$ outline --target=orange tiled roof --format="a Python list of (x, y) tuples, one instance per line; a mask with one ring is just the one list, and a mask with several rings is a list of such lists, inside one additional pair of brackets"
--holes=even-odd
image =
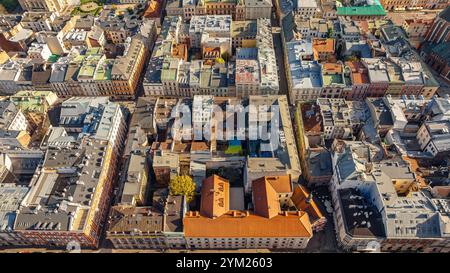
[(309, 204), (307, 201), (308, 197), (310, 197), (310, 193), (302, 186), (298, 185), (298, 186), (294, 187), (294, 191), (292, 196), (291, 199), (297, 208), (299, 210), (307, 212), (309, 216), (311, 221), (314, 222), (324, 217), (314, 200), (310, 200)]
[[(252, 185), (255, 211), (249, 211), (229, 210), (229, 185), (228, 181), (218, 176), (214, 175), (204, 180), (202, 187), (201, 212), (191, 211), (186, 214), (183, 220), (185, 237), (192, 237), (240, 238), (245, 237), (303, 237), (310, 238), (312, 235), (312, 227), (307, 213), (303, 211), (293, 212), (281, 212), (278, 197), (276, 191), (265, 178), (255, 180)], [(216, 206), (220, 201), (221, 197), (223, 200), (223, 206)], [(221, 191), (219, 188), (221, 183), (223, 183)], [(212, 219), (211, 215), (217, 216)], [(286, 178), (281, 178), (283, 182)]]
[(266, 218), (247, 211), (231, 211), (215, 219), (213, 219), (197, 215), (193, 212), (186, 214), (183, 220), (184, 228), (184, 233), (186, 237), (199, 237), (234, 238), (251, 237), (256, 238), (261, 237), (265, 238), (276, 237), (301, 237), (312, 238), (312, 228), (307, 213), (301, 212), (279, 214), (271, 218)]
[(175, 141), (173, 147), (173, 152), (184, 153), (186, 153), (190, 151), (191, 144), (189, 143), (184, 143), (179, 141)]
[(313, 42), (313, 49), (317, 51), (318, 52), (325, 52), (334, 53), (335, 49), (334, 43), (334, 39), (330, 38), (326, 39), (314, 39)]
[(182, 59), (186, 61), (187, 61), (187, 50), (188, 52), (187, 45), (185, 44), (176, 44), (172, 49), (172, 56), (178, 58)]
[(147, 8), (144, 13), (144, 17), (148, 18), (155, 17), (160, 17), (161, 13), (161, 0), (151, 0)]
[(265, 177), (252, 181), (252, 190), (253, 194), (254, 210), (256, 214), (267, 218), (271, 218), (277, 215), (281, 210), (277, 192), (275, 190)]
[(425, 25), (433, 23), (434, 20), (430, 18), (414, 18), (412, 19), (406, 19), (405, 21), (408, 25), (412, 23), (421, 24), (425, 24)]
[(342, 65), (337, 63), (324, 63), (323, 66), (323, 70), (328, 72), (331, 73), (337, 73), (341, 74), (343, 71)]
[(369, 31), (369, 25), (367, 21), (368, 20), (363, 20), (358, 22), (357, 23), (358, 26), (361, 30), (362, 28), (363, 33), (368, 33)]
[(289, 175), (283, 175), (281, 176), (266, 176), (262, 178), (266, 180), (266, 181), (270, 183), (270, 184), (277, 193), (288, 193), (292, 192), (292, 185), (291, 180)]
[(320, 111), (315, 111), (316, 115), (312, 115), (308, 117), (306, 114), (306, 112), (312, 109), (312, 105), (314, 105), (315, 104), (305, 103), (301, 105), (302, 116), (303, 126), (304, 131), (308, 134), (306, 135), (310, 135), (314, 133), (319, 133), (319, 134), (323, 131), (322, 126), (320, 115)]
[(209, 151), (209, 149), (208, 145), (204, 142), (192, 142), (191, 145), (191, 151)]
[(422, 188), (426, 188), (429, 186), (423, 177), (422, 174), (417, 171), (419, 168), (419, 164), (417, 160), (413, 158), (411, 158), (407, 156), (402, 156), (402, 158), (410, 164), (410, 166), (411, 170), (415, 173), (416, 177), (416, 179), (419, 183), (419, 186)]
[(352, 62), (345, 62), (345, 65), (349, 67), (351, 70), (352, 83), (355, 84), (363, 84), (370, 83), (367, 70), (365, 66), (360, 62), (356, 61)]
[(151, 148), (152, 150), (156, 150), (167, 151), (171, 150), (172, 142), (172, 140), (167, 140), (163, 142), (153, 142)]
[(216, 175), (214, 175), (205, 179), (202, 184), (201, 195), (201, 203), (200, 212), (203, 216), (212, 218), (219, 217), (229, 211), (229, 181)]

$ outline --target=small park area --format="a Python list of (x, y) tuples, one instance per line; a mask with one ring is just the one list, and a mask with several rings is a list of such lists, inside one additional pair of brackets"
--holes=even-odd
[(90, 14), (94, 16), (97, 16), (102, 10), (103, 2), (105, 1), (99, 0), (80, 0), (80, 6), (77, 7), (72, 11), (71, 15), (83, 15)]

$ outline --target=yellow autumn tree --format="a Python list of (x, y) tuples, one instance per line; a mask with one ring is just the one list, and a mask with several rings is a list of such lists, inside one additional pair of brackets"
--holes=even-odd
[(186, 197), (186, 201), (189, 203), (194, 198), (196, 186), (193, 180), (190, 176), (186, 175), (182, 175), (176, 177), (170, 181), (169, 186), (170, 194), (175, 195), (185, 195)]

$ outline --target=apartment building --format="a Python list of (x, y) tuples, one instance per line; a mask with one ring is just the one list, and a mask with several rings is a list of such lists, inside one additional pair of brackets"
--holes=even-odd
[(417, 191), (415, 174), (411, 170), (408, 163), (404, 161), (386, 161), (375, 158), (372, 150), (377, 154), (375, 147), (371, 147), (362, 153), (359, 147), (368, 147), (366, 143), (354, 142), (341, 142), (335, 141), (334, 145), (333, 165), (336, 170), (330, 189), (332, 193), (333, 204), (336, 211), (335, 217), (336, 231), (339, 244), (346, 249), (365, 251), (370, 251), (372, 242), (377, 241), (382, 251), (425, 251), (431, 247), (435, 251), (441, 251), (448, 241), (446, 226), (448, 222), (448, 216), (442, 206), (438, 208), (433, 204), (440, 204), (441, 200), (434, 200), (421, 191)]
[(230, 17), (235, 18), (236, 6), (237, 1), (235, 0), (199, 0), (196, 7), (195, 11), (197, 15), (229, 15)]
[(302, 18), (307, 19), (314, 17), (317, 14), (318, 10), (318, 6), (316, 0), (301, 0), (297, 1), (297, 4), (295, 12), (297, 14)]
[(148, 196), (149, 192), (149, 169), (150, 169), (148, 161), (145, 155), (135, 154), (131, 154), (128, 159), (126, 163), (126, 175), (123, 175), (120, 185), (124, 187), (120, 190), (121, 194), (120, 201), (118, 202), (120, 205), (131, 206), (143, 206), (147, 205)]
[[(338, 242), (343, 248), (352, 249), (363, 249), (370, 247), (369, 242), (379, 242), (385, 237), (385, 231), (382, 222), (382, 215), (376, 210), (374, 205), (370, 204), (359, 189), (354, 186), (350, 188), (351, 178), (357, 178), (359, 174), (363, 173), (365, 169), (364, 162), (380, 161), (382, 157), (380, 148), (374, 145), (358, 142), (336, 141), (333, 143), (332, 154), (332, 158), (334, 174), (331, 181), (330, 188), (334, 210), (334, 223), (336, 227), (336, 235)], [(342, 185), (347, 181), (347, 187)], [(363, 209), (356, 210), (362, 206)]]
[(29, 29), (35, 32), (46, 31), (51, 31), (53, 30), (51, 25), (50, 18), (51, 13), (43, 12), (26, 12), (22, 15), (22, 19), (19, 24), (25, 29)]
[(15, 93), (20, 90), (28, 90), (32, 89), (30, 85), (31, 83), (31, 76), (29, 64), (30, 59), (19, 60), (21, 59), (17, 59), (6, 62), (0, 66), (0, 94), (5, 95), (10, 95)]
[[(246, 192), (251, 192), (252, 181), (264, 176), (273, 176), (282, 175), (282, 173), (290, 175), (292, 181), (297, 181), (301, 173), (300, 161), (298, 156), (296, 143), (295, 142), (288, 102), (286, 96), (250, 96), (249, 101), (249, 105), (259, 110), (254, 114), (249, 114), (249, 125), (257, 121), (257, 115), (261, 116), (270, 113), (276, 109), (271, 109), (270, 105), (277, 105), (279, 110), (278, 123), (278, 135), (273, 137), (279, 138), (278, 143), (273, 143), (271, 138), (267, 140), (256, 140), (250, 139), (249, 155), (244, 171), (244, 180)], [(259, 126), (270, 126), (271, 118), (267, 118), (267, 120), (258, 119)], [(276, 129), (272, 128), (269, 134), (273, 134)], [(253, 131), (250, 131), (249, 135), (257, 133)]]
[(183, 12), (183, 17), (185, 20), (189, 20), (191, 19), (193, 15), (197, 14), (196, 10), (197, 0), (182, 0)]
[(421, 54), (428, 65), (448, 82), (450, 81), (450, 67), (449, 62), (450, 58), (447, 53), (450, 48), (450, 41), (442, 43), (423, 43), (422, 50)]
[(344, 98), (347, 100), (361, 100), (365, 99), (369, 91), (370, 82), (367, 69), (362, 62), (359, 61), (355, 62), (345, 62), (344, 73), (348, 73), (351, 80), (352, 85), (351, 86), (351, 90), (347, 92), (344, 92)]
[(417, 139), (419, 143), (421, 149), (425, 152), (430, 153), (433, 158), (443, 158), (449, 155), (450, 149), (448, 142), (450, 138), (450, 122), (443, 120), (439, 121), (428, 121), (424, 122), (420, 128), (417, 133)]
[(314, 100), (320, 97), (323, 85), (322, 74), (322, 69), (320, 64), (315, 61), (302, 61), (294, 57), (289, 60), (290, 70), (290, 79), (289, 83), (290, 89), (290, 97), (292, 101), (301, 100)]
[(444, 96), (446, 97), (433, 97), (430, 101), (424, 113), (428, 118), (426, 119), (434, 121), (445, 120), (450, 118), (450, 100), (448, 96)]
[(362, 58), (362, 64), (366, 67), (368, 71), (368, 75), (370, 83), (367, 96), (370, 97), (379, 97), (384, 96), (388, 88), (389, 84), (389, 78), (387, 70), (387, 65), (381, 59), (371, 58)]
[(108, 97), (72, 97), (62, 103), (59, 122), (59, 126), (64, 128), (68, 133), (81, 133), (94, 135), (97, 138), (106, 140), (110, 142), (113, 149), (117, 152), (123, 144), (125, 139), (124, 131), (124, 115), (122, 111), (121, 106), (108, 100)]
[(21, 202), (25, 197), (29, 189), (26, 185), (21, 185), (15, 177), (5, 166), (0, 166), (0, 200), (2, 204), (0, 211), (0, 219), (3, 219), (0, 223), (0, 246), (23, 246), (29, 243), (19, 234), (12, 229), (16, 218), (16, 212), (19, 208)]
[(256, 20), (249, 20), (245, 21), (233, 21), (232, 28), (231, 36), (232, 40), (232, 46), (235, 51), (238, 48), (251, 48), (256, 47), (257, 24)]
[(309, 39), (316, 38), (323, 39), (328, 38), (330, 30), (334, 31), (334, 26), (332, 21), (324, 19), (311, 17), (306, 19), (299, 16), (295, 16), (294, 18), (295, 30), (296, 34), (305, 39)]
[(183, 1), (179, 0), (169, 0), (167, 1), (166, 2), (166, 7), (165, 7), (167, 14), (167, 16), (183, 16)]
[(330, 152), (325, 149), (320, 148), (318, 149), (309, 149), (307, 157), (305, 161), (304, 175), (309, 187), (316, 186), (320, 186), (322, 185), (327, 186), (331, 179), (333, 172), (331, 161), (331, 156)]
[(259, 94), (264, 95), (277, 95), (279, 91), (279, 85), (278, 70), (275, 53), (273, 41), (271, 24), (270, 19), (262, 18), (257, 20), (257, 25), (256, 46), (258, 50), (257, 61), (258, 59), (260, 70), (260, 81)]
[(177, 153), (173, 153), (169, 151), (156, 151), (152, 158), (153, 166), (153, 170), (155, 177), (155, 186), (161, 188), (168, 187), (170, 181), (180, 174), (180, 157)]
[(37, 168), (41, 163), (45, 154), (42, 151), (36, 150), (14, 149), (14, 146), (9, 148), (3, 149), (0, 155), (0, 164), (6, 167), (8, 171), (12, 174), (20, 185), (28, 185)]
[(146, 61), (147, 61), (148, 51), (143, 41), (138, 38), (130, 38), (127, 42), (125, 51), (123, 55), (116, 58), (112, 67), (111, 73), (111, 77), (113, 88), (112, 96), (119, 98), (133, 98), (135, 95), (136, 89), (139, 83), (139, 79)]
[[(84, 150), (66, 148), (61, 150), (48, 150), (43, 166), (37, 173), (36, 177), (32, 180), (30, 193), (24, 201), (23, 206), (19, 211), (15, 221), (14, 229), (33, 245), (42, 246), (41, 245), (66, 247), (68, 243), (75, 241), (84, 247), (94, 248), (98, 246), (101, 228), (101, 222), (105, 220), (106, 214), (108, 209), (111, 192), (112, 181), (115, 174), (115, 156), (108, 141), (86, 138), (80, 145)], [(84, 160), (86, 165), (82, 166), (76, 166)], [(76, 172), (81, 173), (79, 177)]]
[(238, 97), (247, 97), (250, 95), (254, 95), (258, 94), (259, 90), (260, 80), (260, 74), (259, 63), (255, 60), (241, 59), (236, 60), (236, 77), (235, 81), (236, 87), (236, 93)]
[(105, 37), (108, 42), (115, 44), (125, 43), (128, 37), (133, 36), (138, 33), (139, 29), (138, 27), (141, 22), (137, 19), (133, 19), (126, 12), (123, 19), (120, 19), (116, 16), (109, 16), (97, 21), (97, 26), (101, 28), (104, 32)]
[(146, 96), (156, 95), (160, 96), (164, 94), (164, 89), (163, 85), (161, 81), (161, 70), (163, 63), (163, 57), (159, 57), (153, 58), (153, 57), (149, 60), (143, 81), (143, 84), (144, 92)]
[(109, 217), (106, 239), (113, 244), (114, 248), (121, 249), (149, 249), (186, 248), (186, 244), (183, 229), (183, 221), (187, 208), (184, 196), (175, 196), (169, 195), (167, 196), (159, 196), (153, 200), (152, 206), (116, 206), (112, 207)]
[(326, 99), (319, 98), (317, 101), (322, 119), (324, 138), (327, 139), (347, 139), (352, 137), (353, 130), (353, 126), (356, 126), (356, 124), (352, 124), (351, 113), (353, 110), (349, 106), (344, 99)]
[(385, 10), (394, 11), (416, 10), (427, 9), (442, 9), (446, 7), (447, 2), (442, 0), (430, 0), (432, 1), (424, 0), (404, 0), (398, 1), (386, 0), (382, 0), (380, 1), (383, 6)]
[(46, 113), (52, 106), (56, 104), (58, 98), (54, 92), (50, 91), (19, 91), (14, 95), (10, 97), (10, 101), (11, 101), (15, 104), (17, 108), (24, 112), (35, 112)]
[(40, 11), (47, 11), (47, 6), (45, 2), (46, 1), (38, 0), (20, 0), (19, 3), (23, 10)]
[(342, 62), (334, 63), (327, 63), (322, 63), (322, 75), (323, 87), (321, 93), (321, 97), (326, 98), (339, 98), (343, 97), (344, 92), (344, 88), (351, 85), (351, 80), (344, 72), (344, 68)]
[(0, 125), (2, 130), (11, 131), (26, 131), (28, 128), (28, 122), (20, 108), (16, 107), (14, 103), (10, 101), (0, 101)]
[(232, 20), (230, 15), (200, 15), (192, 17), (190, 22), (189, 31), (190, 42), (190, 46), (196, 48), (201, 48), (201, 42), (203, 34), (207, 32), (210, 37), (218, 37), (229, 38), (231, 31)]
[(433, 19), (413, 18), (411, 19), (406, 19), (403, 24), (402, 26), (409, 38), (419, 37), (424, 38), (433, 24)]
[(444, 43), (449, 41), (450, 39), (450, 31), (449, 33), (450, 25), (450, 7), (447, 6), (442, 12), (437, 15), (425, 38), (426, 41), (433, 43)]
[(125, 127), (123, 115), (119, 105), (107, 102), (103, 103), (97, 100), (97, 111), (92, 109), (94, 99), (73, 97), (61, 111), (60, 124), (71, 130), (72, 134), (78, 132), (81, 138), (68, 137), (65, 129), (58, 130), (58, 134), (52, 134), (43, 140), (47, 150), (43, 164), (36, 171), (30, 183), (31, 188), (18, 213), (14, 225), (14, 229), (33, 245), (40, 246), (44, 245), (65, 247), (69, 243), (77, 242), (83, 247), (97, 248), (101, 233), (102, 223), (106, 218), (112, 192), (112, 187), (117, 171), (117, 163), (124, 141)]
[(243, 10), (244, 16), (243, 15), (244, 20), (254, 20), (262, 18), (270, 19), (271, 18), (272, 10), (272, 2), (267, 0), (239, 0), (236, 7), (236, 17), (238, 17), (237, 12), (237, 10), (241, 5)]
[(328, 39), (313, 39), (313, 44), (312, 44), (314, 55), (314, 60), (321, 62), (333, 62), (335, 59), (335, 40), (330, 38)]

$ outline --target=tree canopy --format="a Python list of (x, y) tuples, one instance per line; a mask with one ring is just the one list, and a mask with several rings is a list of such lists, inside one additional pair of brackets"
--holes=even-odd
[(186, 201), (188, 202), (192, 201), (193, 198), (195, 194), (196, 185), (191, 177), (187, 175), (182, 175), (176, 177), (170, 181), (169, 186), (170, 193), (173, 195), (185, 195), (186, 197)]

